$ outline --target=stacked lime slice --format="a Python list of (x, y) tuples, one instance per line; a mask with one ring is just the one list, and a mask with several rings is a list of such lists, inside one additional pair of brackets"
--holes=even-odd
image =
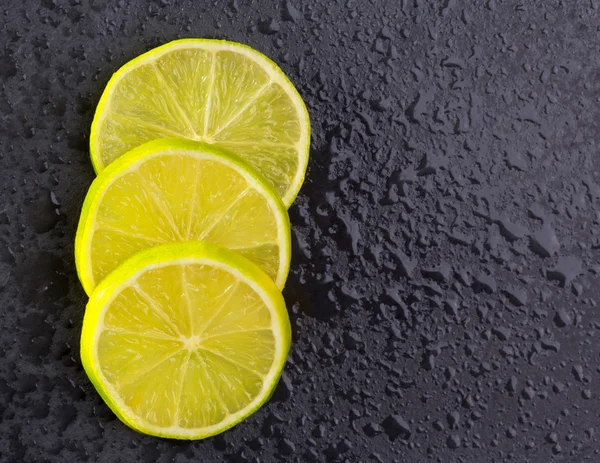
[(290, 344), (290, 326), (282, 292), (290, 266), (290, 228), (287, 210), (302, 185), (308, 160), (310, 125), (304, 102), (283, 72), (268, 58), (247, 46), (227, 41), (189, 39), (170, 42), (127, 63), (110, 80), (99, 103), (92, 126), (90, 157), (98, 174), (85, 199), (75, 242), (76, 265), (81, 282), (90, 299), (85, 313), (81, 344), (82, 365), (101, 396), (122, 421), (142, 433), (172, 438), (199, 439), (222, 432), (249, 416), (269, 398), (283, 367)]

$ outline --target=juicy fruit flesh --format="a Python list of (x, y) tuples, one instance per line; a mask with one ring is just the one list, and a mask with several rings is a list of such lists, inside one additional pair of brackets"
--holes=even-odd
[(270, 312), (258, 294), (253, 289), (224, 270), (197, 264), (166, 266), (150, 270), (141, 275), (134, 284), (121, 291), (105, 312), (97, 350), (101, 371), (125, 405), (146, 422), (159, 427), (192, 429), (215, 425), (247, 406), (263, 389), (265, 378), (272, 366), (276, 349)]
[(235, 250), (257, 264), (274, 280), (280, 278), (281, 226), (277, 223), (276, 212), (263, 195), (249, 185), (247, 179), (230, 166), (214, 160), (197, 158), (189, 155), (164, 154), (150, 158), (112, 182), (104, 194), (96, 214), (90, 252), (93, 279), (97, 284), (128, 257), (141, 250), (164, 243), (202, 240)]
[(131, 149), (151, 140), (169, 137), (178, 137), (213, 143), (238, 154), (262, 173), (283, 198), (295, 180), (299, 167), (298, 153), (303, 150), (303, 130), (297, 107), (281, 85), (254, 61), (241, 53), (226, 50), (216, 51), (197, 48), (174, 49), (151, 62), (136, 67), (121, 78), (110, 100), (110, 113), (101, 123), (98, 130), (99, 155), (104, 166)]

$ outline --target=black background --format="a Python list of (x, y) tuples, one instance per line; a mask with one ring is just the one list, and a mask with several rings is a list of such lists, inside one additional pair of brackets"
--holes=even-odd
[[(599, 0), (475, 0), (214, 1), (2, 0), (0, 20), (0, 319), (0, 459), (7, 462), (336, 461), (359, 462), (565, 462), (600, 461), (600, 354), (599, 274), (600, 6)], [(271, 402), (244, 423), (218, 437), (199, 442), (167, 441), (140, 435), (123, 426), (105, 406), (85, 376), (78, 355), (80, 329), (86, 298), (74, 270), (73, 241), (82, 200), (94, 176), (87, 149), (93, 110), (110, 75), (135, 56), (165, 42), (180, 37), (212, 37), (244, 42), (262, 51), (280, 64), (305, 98), (313, 123), (312, 153), (306, 182), (290, 212), (295, 253), (285, 294), (293, 324), (294, 342), (283, 378)]]

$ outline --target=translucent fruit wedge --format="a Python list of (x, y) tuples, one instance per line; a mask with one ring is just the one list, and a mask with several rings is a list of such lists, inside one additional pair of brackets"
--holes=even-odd
[(127, 63), (111, 78), (99, 102), (92, 125), (90, 146), (92, 161), (97, 172), (131, 149), (151, 140), (169, 137), (179, 137), (212, 143), (236, 153), (257, 169), (272, 184), (288, 207), (294, 200), (302, 184), (308, 162), (310, 138), (310, 121), (304, 102), (293, 85), (277, 65), (261, 53), (245, 45), (226, 41), (202, 39), (184, 39), (171, 42), (150, 51)]
[(290, 261), (290, 230), (288, 214), (278, 195), (262, 177), (244, 162), (232, 154), (203, 143), (178, 139), (161, 139), (143, 145), (122, 156), (99, 174), (92, 184), (84, 202), (75, 242), (75, 257), (78, 274), (86, 293), (90, 295), (98, 283), (120, 264), (133, 254), (147, 248), (170, 242), (205, 241), (235, 250), (254, 262), (282, 288), (287, 277)]
[(99, 393), (117, 416), (130, 427), (147, 434), (178, 439), (200, 439), (225, 431), (253, 413), (269, 398), (284, 365), (291, 339), (290, 325), (283, 297), (271, 279), (255, 265), (235, 252), (211, 244), (194, 242), (167, 244), (138, 253), (119, 267), (101, 283), (91, 297), (85, 312), (81, 342), (81, 358), (86, 372)]

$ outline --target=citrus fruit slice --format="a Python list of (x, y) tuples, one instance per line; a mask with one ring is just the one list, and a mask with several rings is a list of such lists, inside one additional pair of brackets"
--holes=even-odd
[(157, 436), (184, 439), (201, 439), (224, 431), (249, 416), (268, 400), (284, 365), (291, 340), (290, 324), (283, 297), (271, 279), (254, 264), (233, 251), (206, 243), (190, 242), (163, 245), (140, 252), (121, 265), (100, 284), (90, 299), (85, 312), (81, 341), (81, 359), (86, 372), (97, 390), (112, 410), (124, 423), (141, 432)]
[(157, 245), (172, 242), (205, 241), (233, 249), (256, 263), (282, 288), (288, 275), (290, 260), (290, 229), (287, 211), (273, 188), (245, 163), (233, 155), (203, 143), (179, 139), (160, 139), (140, 146), (115, 161), (94, 180), (84, 202), (75, 242), (75, 257), (78, 274), (88, 296), (100, 281), (121, 263), (136, 252)]
[(291, 82), (277, 65), (261, 53), (245, 45), (226, 41), (203, 39), (183, 39), (171, 42), (150, 51), (125, 64), (110, 80), (99, 102), (92, 125), (90, 148), (95, 171), (99, 172), (117, 158), (133, 148), (151, 140), (168, 137), (180, 137), (217, 144), (238, 154), (263, 174), (273, 185), (287, 207), (293, 202), (302, 184), (308, 162), (310, 139), (310, 121), (304, 102)]

